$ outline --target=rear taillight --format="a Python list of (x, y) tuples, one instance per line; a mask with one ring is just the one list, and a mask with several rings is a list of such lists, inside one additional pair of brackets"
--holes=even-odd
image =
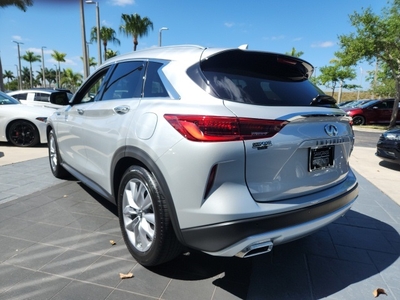
[(167, 114), (163, 116), (176, 130), (189, 140), (194, 141), (212, 142), (244, 140), (255, 139), (268, 138), (273, 136), (281, 130), (288, 122), (286, 121), (243, 118), (232, 117), (212, 116), (190, 115), (175, 115)]

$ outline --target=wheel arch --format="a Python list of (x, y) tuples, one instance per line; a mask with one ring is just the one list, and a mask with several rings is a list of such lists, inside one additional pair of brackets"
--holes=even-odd
[(47, 138), (48, 138), (50, 131), (53, 130), (53, 126), (50, 124), (46, 126), (46, 134)]
[(127, 146), (117, 150), (113, 159), (111, 173), (111, 186), (114, 200), (117, 205), (119, 185), (123, 176), (123, 175), (128, 168), (133, 165), (141, 166), (153, 174), (161, 188), (166, 201), (169, 214), (174, 230), (176, 236), (180, 242), (184, 244), (184, 240), (181, 233), (176, 211), (168, 185), (161, 171), (148, 154), (142, 150), (133, 146)]
[(364, 124), (360, 124), (363, 125), (369, 124), (368, 123), (366, 116), (362, 114), (356, 114), (356, 116), (355, 114), (352, 118), (354, 122), (354, 119), (358, 117), (358, 118), (362, 118), (364, 120)]
[(39, 138), (39, 144), (41, 140), (40, 132), (39, 128), (36, 125), (36, 124), (31, 121), (26, 119), (19, 118), (11, 121), (6, 125), (5, 132), (5, 136), (8, 142), (10, 142), (9, 131), (10, 126), (15, 123), (19, 121), (22, 121), (27, 122), (33, 125), (35, 128)]

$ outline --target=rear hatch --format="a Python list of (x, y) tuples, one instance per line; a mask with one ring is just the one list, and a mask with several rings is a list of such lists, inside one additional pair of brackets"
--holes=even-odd
[(245, 177), (249, 190), (256, 201), (264, 202), (288, 199), (324, 190), (344, 181), (349, 171), (349, 158), (353, 145), (353, 132), (345, 113), (337, 107), (333, 98), (326, 95), (309, 81), (313, 69), (310, 64), (297, 58), (277, 54), (239, 50), (231, 50), (211, 56), (201, 62), (201, 69), (211, 87), (211, 93), (224, 100), (225, 106), (229, 109), (240, 119), (281, 121), (276, 128), (264, 128), (274, 133), (267, 135), (253, 131), (253, 137), (244, 140), (246, 160)]

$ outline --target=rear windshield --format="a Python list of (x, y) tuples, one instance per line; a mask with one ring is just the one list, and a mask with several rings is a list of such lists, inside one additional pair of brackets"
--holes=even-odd
[(309, 106), (318, 95), (325, 95), (322, 91), (312, 84), (308, 79), (312, 66), (301, 60), (287, 56), (276, 54), (257, 52), (251, 52), (238, 50), (234, 50), (216, 55), (205, 60), (200, 63), (201, 70), (208, 82), (214, 95), (221, 99), (252, 104), (270, 106)]

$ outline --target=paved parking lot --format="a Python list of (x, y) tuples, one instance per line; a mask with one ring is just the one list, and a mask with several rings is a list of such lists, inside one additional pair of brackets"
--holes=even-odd
[[(383, 288), (387, 294), (378, 297), (385, 299), (400, 299), (400, 235), (400, 208), (395, 195), (384, 194), (378, 186), (383, 182), (373, 183), (366, 178), (386, 176), (390, 186), (396, 187), (399, 182), (400, 173), (397, 167), (374, 162), (365, 149), (355, 149), (351, 162), (358, 175), (360, 190), (359, 197), (352, 209), (346, 216), (312, 235), (288, 244), (275, 247), (271, 253), (247, 259), (211, 257), (197, 252), (185, 253), (172, 262), (156, 268), (145, 268), (135, 262), (128, 252), (122, 240), (114, 207), (76, 181), (63, 181), (55, 179), (51, 174), (46, 157), (0, 166), (0, 299), (172, 299), (213, 299), (374, 299), (373, 290)], [(133, 278), (120, 279), (119, 273), (133, 273)]]

